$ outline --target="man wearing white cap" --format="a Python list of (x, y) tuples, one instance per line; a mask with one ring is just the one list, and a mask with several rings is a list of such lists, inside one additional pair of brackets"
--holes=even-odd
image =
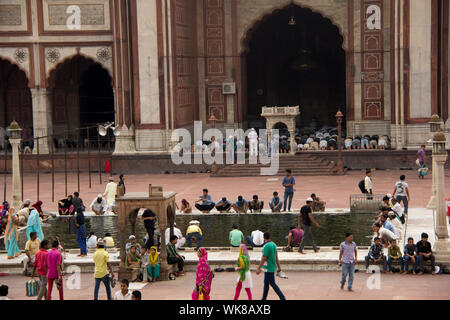
[(108, 206), (108, 210), (115, 212), (115, 201), (117, 193), (117, 185), (114, 181), (114, 177), (109, 177), (109, 182), (106, 186), (105, 191), (102, 197), (106, 197), (106, 205)]
[(319, 250), (316, 245), (313, 238), (311, 228), (311, 222), (317, 227), (319, 227), (319, 225), (315, 220), (312, 215), (312, 206), (313, 200), (312, 198), (308, 198), (305, 205), (301, 208), (299, 217), (298, 218), (298, 229), (302, 228), (304, 232), (302, 240), (299, 247), (299, 253), (304, 254), (303, 249), (305, 245), (306, 240), (311, 240), (313, 248), (316, 253), (320, 251)]
[[(178, 249), (184, 245), (186, 241), (186, 239), (184, 238), (180, 229), (176, 227), (176, 223), (174, 223), (174, 228), (173, 234), (178, 237), (178, 240), (175, 246), (176, 248), (177, 249)], [(167, 228), (165, 231), (165, 244), (167, 245), (170, 241), (170, 228)]]
[(106, 202), (102, 195), (100, 193), (92, 202), (90, 206), (91, 210), (97, 215), (104, 215), (104, 214), (106, 211), (107, 207)]
[(136, 242), (136, 237), (134, 235), (130, 235), (129, 237), (129, 241), (131, 242), (126, 243), (126, 252), (129, 253), (131, 247), (134, 246), (136, 247), (136, 253), (138, 256), (139, 258), (141, 255), (141, 248), (140, 244)]

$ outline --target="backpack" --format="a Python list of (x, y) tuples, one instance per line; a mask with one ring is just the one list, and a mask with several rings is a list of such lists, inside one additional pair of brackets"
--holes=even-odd
[(358, 184), (358, 186), (362, 193), (364, 194), (366, 193), (365, 184), (365, 180), (361, 180)]

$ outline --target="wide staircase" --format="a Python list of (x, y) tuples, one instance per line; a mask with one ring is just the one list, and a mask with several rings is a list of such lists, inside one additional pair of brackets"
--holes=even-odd
[[(281, 176), (285, 175), (285, 169), (291, 169), (294, 176), (306, 176), (329, 175), (333, 175), (337, 174), (337, 167), (333, 162), (314, 155), (298, 153), (298, 155), (280, 154), (279, 161), (279, 169), (276, 176)], [(264, 167), (270, 167), (270, 165), (252, 164), (254, 165), (248, 164), (248, 159), (246, 159), (246, 164), (240, 164), (228, 165), (218, 170), (216, 174), (211, 174), (212, 177), (234, 177), (257, 176), (262, 175), (260, 169)]]

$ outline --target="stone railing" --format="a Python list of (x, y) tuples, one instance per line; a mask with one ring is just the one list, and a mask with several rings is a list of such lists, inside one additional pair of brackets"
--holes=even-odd
[(298, 106), (290, 106), (280, 107), (276, 106), (274, 107), (263, 107), (262, 110), (262, 116), (271, 115), (298, 115), (300, 112), (300, 107)]

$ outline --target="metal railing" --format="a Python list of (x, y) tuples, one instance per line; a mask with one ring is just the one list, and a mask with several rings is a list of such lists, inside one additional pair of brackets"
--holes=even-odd
[(376, 213), (379, 211), (384, 195), (378, 194), (350, 194), (350, 211), (353, 213)]
[[(20, 145), (19, 152), (22, 192), (22, 200), (23, 202), (24, 176), (24, 168), (25, 160), (29, 164), (36, 160), (34, 171), (36, 175), (36, 198), (40, 199), (40, 189), (42, 171), (41, 162), (43, 159), (50, 160), (52, 202), (55, 202), (55, 175), (56, 171), (55, 164), (56, 157), (64, 159), (64, 179), (65, 191), (64, 198), (68, 193), (68, 156), (76, 155), (77, 192), (80, 192), (80, 173), (82, 173), (80, 166), (80, 157), (87, 157), (87, 168), (89, 184), (89, 189), (92, 189), (92, 180), (94, 172), (98, 172), (99, 183), (102, 184), (102, 171), (104, 170), (103, 161), (109, 161), (110, 165), (110, 176), (112, 176), (112, 154), (115, 144), (115, 136), (109, 133), (104, 137), (100, 136), (97, 130), (97, 126), (88, 126), (90, 127), (79, 128), (69, 131), (60, 132), (50, 135), (23, 140)], [(9, 141), (6, 138), (3, 153), (3, 165), (0, 172), (3, 176), (3, 201), (6, 201), (7, 195), (7, 176), (13, 173), (8, 170), (8, 161), (12, 161), (12, 154)], [(40, 149), (43, 144), (48, 145), (48, 153), (43, 154)], [(97, 162), (98, 168), (92, 166), (91, 162)], [(48, 167), (44, 169), (48, 173)]]

